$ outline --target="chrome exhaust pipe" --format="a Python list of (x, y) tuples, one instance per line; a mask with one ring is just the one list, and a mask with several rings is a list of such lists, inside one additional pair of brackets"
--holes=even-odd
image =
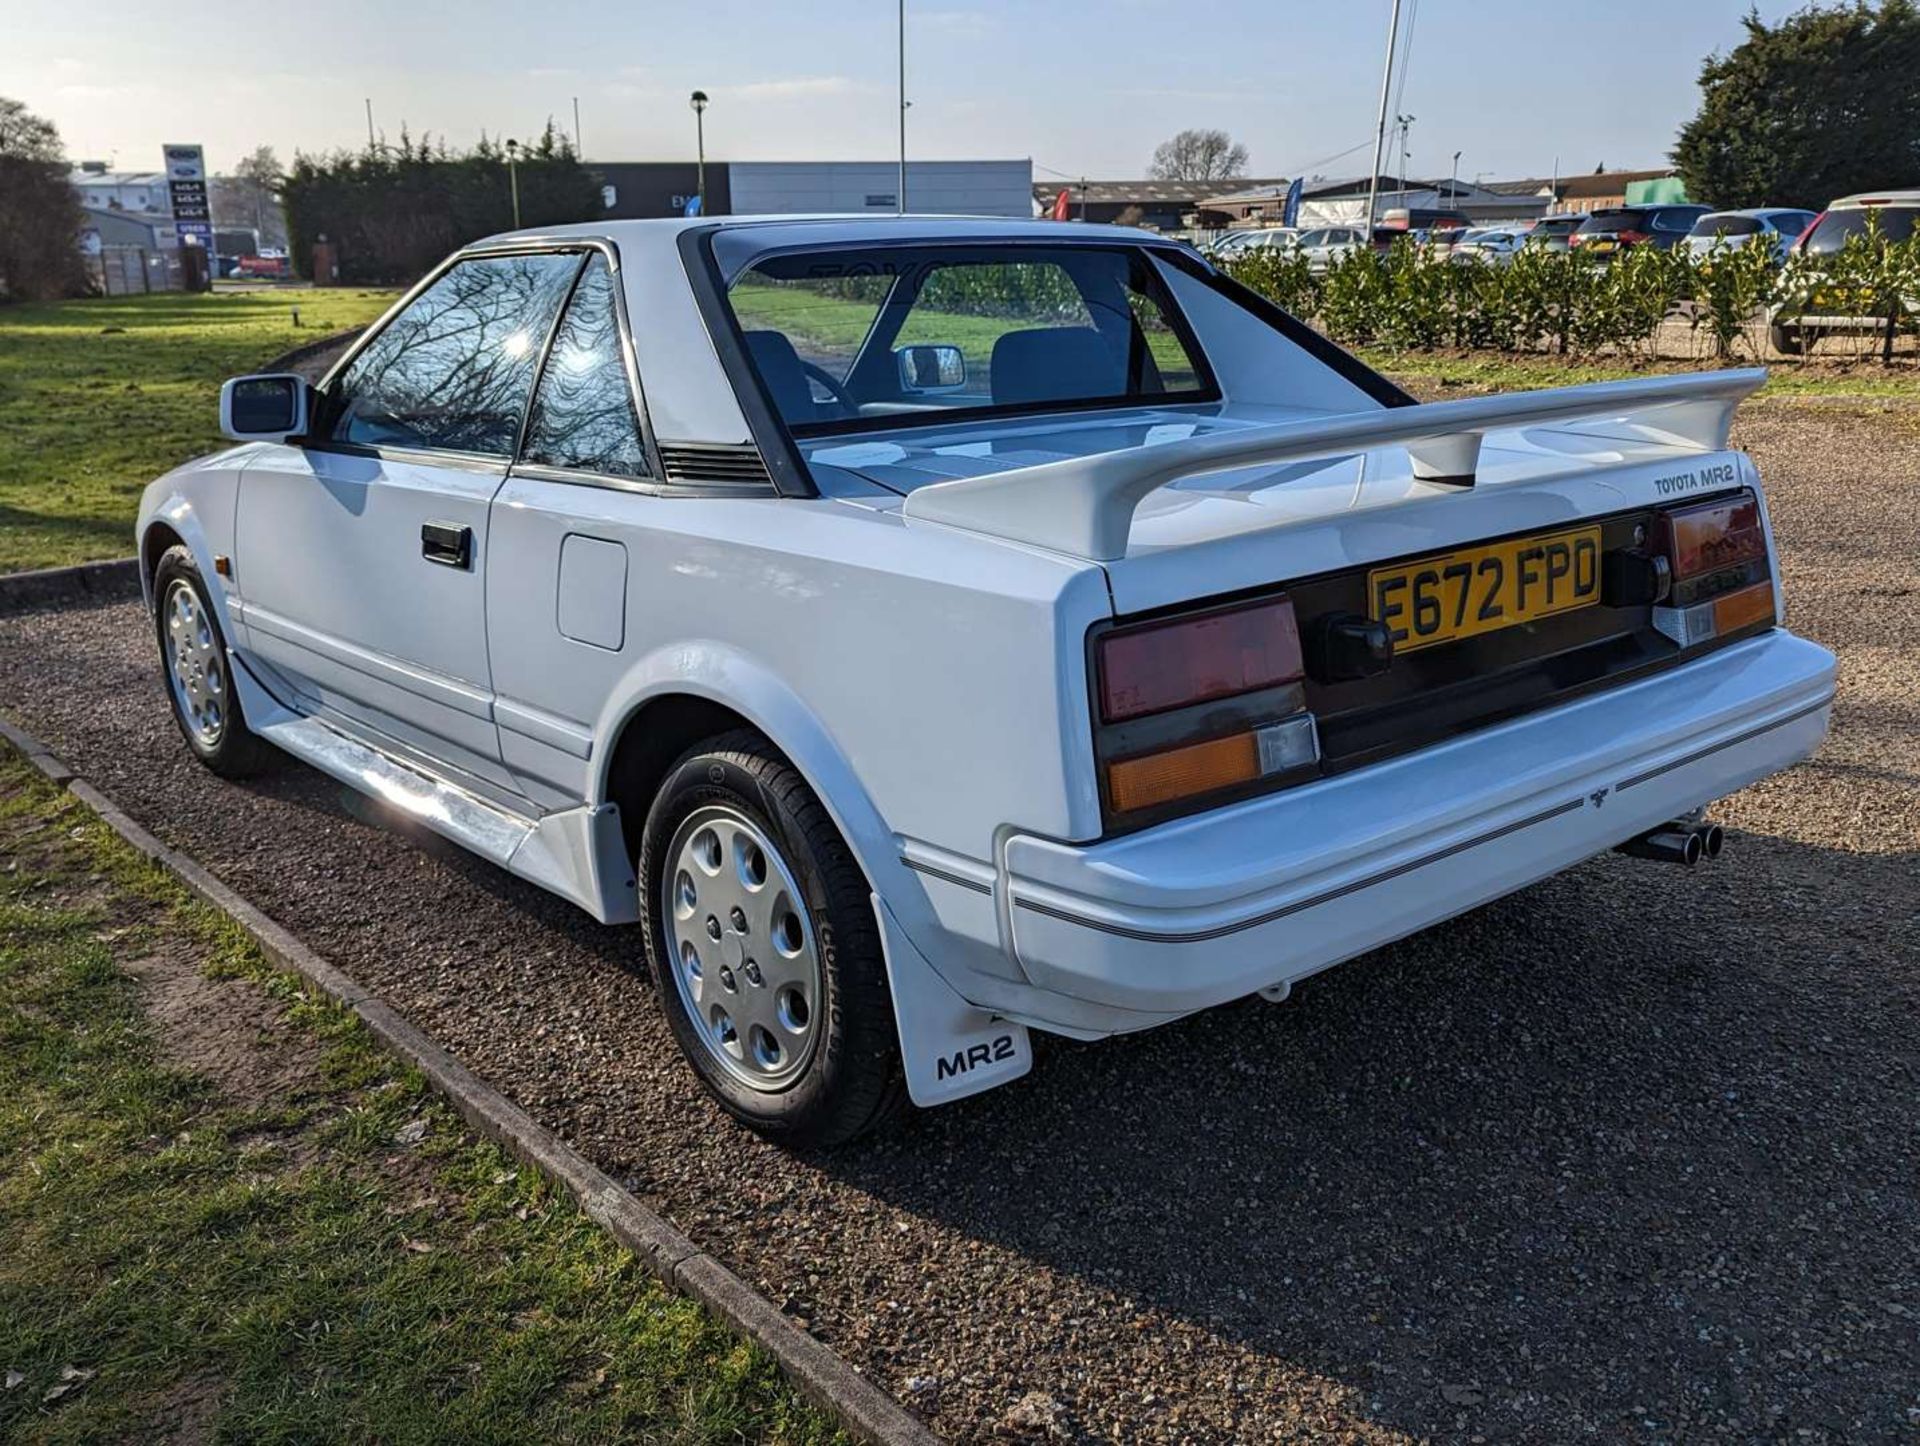
[(1705, 851), (1704, 830), (1695, 831), (1689, 827), (1663, 826), (1616, 846), (1616, 850), (1633, 857), (1681, 864), (1690, 867), (1698, 863)]

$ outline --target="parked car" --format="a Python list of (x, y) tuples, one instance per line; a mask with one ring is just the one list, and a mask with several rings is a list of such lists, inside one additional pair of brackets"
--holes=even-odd
[(1332, 227), (1305, 230), (1299, 233), (1295, 244), (1307, 259), (1310, 270), (1323, 273), (1336, 262), (1352, 252), (1359, 250), (1364, 244), (1362, 231), (1356, 227)]
[(1817, 217), (1813, 212), (1791, 208), (1754, 208), (1743, 210), (1710, 212), (1700, 217), (1689, 234), (1685, 245), (1695, 257), (1708, 255), (1717, 248), (1734, 248), (1757, 244), (1769, 247), (1777, 260), (1783, 261), (1793, 244)]
[(1138, 1030), (1255, 993), (1279, 1000), (1297, 980), (1615, 847), (1681, 864), (1718, 850), (1704, 804), (1805, 757), (1826, 733), (1834, 659), (1781, 627), (1778, 567), (1754, 463), (1725, 444), (1732, 411), (1764, 374), (1727, 371), (1423, 404), (1179, 244), (1126, 227), (949, 218), (735, 218), (594, 223), (494, 237), (457, 251), (367, 331), (316, 388), (294, 375), (236, 377), (221, 392), (221, 427), (238, 445), (156, 479), (141, 498), (136, 541), (167, 697), (189, 750), (218, 775), (248, 772), (275, 746), (610, 924), (624, 925), (693, 1075), (741, 1121), (785, 1141), (841, 1141), (884, 1120), (904, 1097), (928, 1106), (1009, 1081), (1030, 1068), (1032, 1028), (1084, 1039)]
[[(1920, 224), (1920, 190), (1889, 190), (1847, 196), (1836, 200), (1802, 232), (1793, 250), (1818, 268), (1819, 259), (1840, 252), (1849, 238), (1868, 234), (1870, 227), (1890, 243), (1911, 240)], [(1776, 308), (1769, 331), (1774, 349), (1793, 356), (1803, 351), (1814, 334), (1848, 333), (1858, 335), (1885, 334), (1888, 318), (1861, 315), (1862, 308), (1847, 297), (1816, 290), (1807, 306), (1790, 310)], [(1906, 299), (1909, 312), (1920, 311), (1920, 295)]]
[(1243, 257), (1260, 251), (1292, 249), (1298, 245), (1301, 233), (1295, 228), (1274, 227), (1237, 233), (1242, 238), (1232, 253), (1235, 257)]
[(1456, 263), (1473, 264), (1510, 265), (1524, 242), (1525, 234), (1519, 230), (1504, 228), (1475, 228), (1465, 232), (1453, 243), (1448, 258)]
[(1584, 214), (1566, 214), (1540, 217), (1525, 232), (1525, 244), (1563, 252), (1569, 249), (1572, 236), (1587, 219)]
[(1594, 210), (1571, 235), (1570, 246), (1606, 258), (1637, 246), (1647, 245), (1662, 249), (1671, 249), (1685, 241), (1698, 219), (1709, 212), (1709, 207), (1697, 205), (1666, 205), (1662, 206), (1631, 206)]

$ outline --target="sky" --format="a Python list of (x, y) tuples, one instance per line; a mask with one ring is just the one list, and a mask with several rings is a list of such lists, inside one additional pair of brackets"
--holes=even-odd
[[(606, 161), (692, 159), (695, 130), (686, 95), (703, 88), (710, 159), (892, 159), (897, 149), (896, 0), (699, 0), (598, 0), (331, 1), (323, 6), (234, 4), (232, 0), (0, 0), (0, 91), (55, 121), (72, 159), (105, 159), (121, 169), (158, 169), (163, 142), (203, 143), (217, 172), (264, 143), (281, 158), (366, 144), (368, 98), (381, 135), (430, 132), (454, 145), (537, 133), (549, 118), (569, 129), (577, 96), (586, 157)], [(917, 159), (1032, 158), (1036, 177), (1138, 178), (1158, 141), (1187, 126), (1223, 127), (1250, 150), (1250, 176), (1364, 174), (1375, 127), (1390, 0), (907, 0), (908, 152)], [(1494, 179), (1664, 165), (1678, 126), (1695, 111), (1701, 59), (1739, 43), (1750, 0), (1612, 0), (1589, 6), (1545, 0), (1402, 0), (1413, 29), (1397, 110), (1412, 115), (1409, 173), (1443, 177), (1460, 150), (1459, 175)], [(1759, 0), (1760, 14), (1776, 20), (1805, 0)]]

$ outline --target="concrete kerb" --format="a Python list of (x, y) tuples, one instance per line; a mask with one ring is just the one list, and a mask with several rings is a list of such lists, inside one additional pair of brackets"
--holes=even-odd
[(189, 856), (164, 844), (22, 728), (0, 718), (0, 735), (50, 780), (65, 787), (135, 849), (172, 871), (196, 896), (240, 923), (274, 965), (300, 976), (354, 1012), (381, 1043), (424, 1075), (472, 1127), (564, 1186), (587, 1215), (634, 1253), (646, 1269), (669, 1287), (698, 1301), (732, 1330), (766, 1350), (805, 1397), (835, 1415), (852, 1436), (876, 1446), (938, 1446), (939, 1436), (827, 1346), (793, 1323), (769, 1300), (551, 1132), (476, 1076), (412, 1022), (317, 953)]

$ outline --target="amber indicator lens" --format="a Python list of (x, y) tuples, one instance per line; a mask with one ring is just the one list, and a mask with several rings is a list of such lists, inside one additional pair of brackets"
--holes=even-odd
[(1763, 620), (1771, 620), (1775, 614), (1774, 590), (1770, 581), (1721, 596), (1713, 601), (1714, 636), (1722, 637)]
[(1102, 718), (1110, 723), (1291, 682), (1302, 676), (1301, 645), (1292, 603), (1283, 598), (1199, 616), (1113, 631), (1104, 636), (1099, 643), (1099, 683)]
[(1258, 741), (1254, 733), (1249, 732), (1175, 748), (1115, 763), (1108, 766), (1108, 790), (1111, 806), (1118, 812), (1129, 812), (1251, 781), (1261, 775)]

